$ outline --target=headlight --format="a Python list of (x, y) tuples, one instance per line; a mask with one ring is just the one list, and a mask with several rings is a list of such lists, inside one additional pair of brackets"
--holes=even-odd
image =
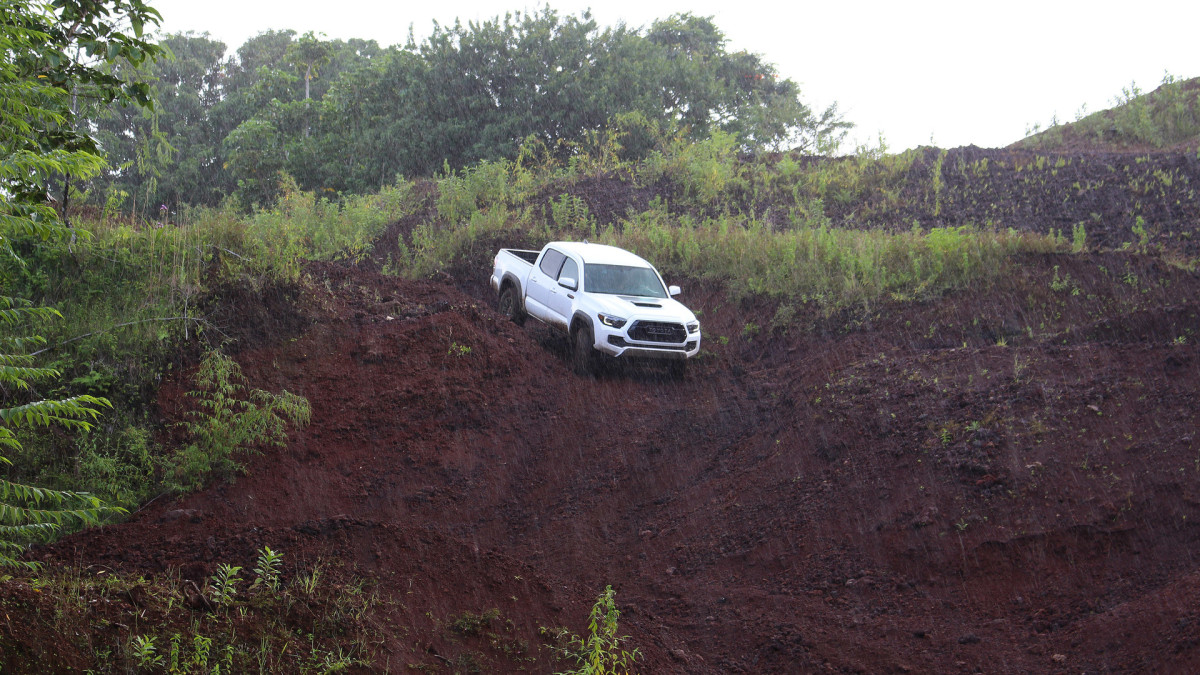
[(627, 320), (624, 318), (608, 314), (600, 313), (597, 316), (604, 325), (614, 328), (620, 328), (624, 326)]
[(692, 322), (687, 324), (687, 329), (689, 334), (696, 334), (699, 330), (699, 322)]

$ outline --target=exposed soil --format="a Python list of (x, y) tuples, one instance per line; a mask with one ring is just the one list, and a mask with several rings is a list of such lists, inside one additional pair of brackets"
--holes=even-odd
[[(312, 263), (296, 302), (280, 307), (280, 295), (239, 295), (229, 322), (249, 316), (238, 358), (254, 387), (299, 393), (311, 401), (314, 421), (281, 450), (250, 458), (248, 475), (176, 501), (161, 498), (122, 524), (79, 534), (35, 555), (154, 574), (173, 566), (198, 579), (224, 561), (246, 566), (264, 543), (302, 561), (335, 556), (377, 581), (395, 625), (377, 662), (380, 671), (419, 667), (449, 673), (455, 656), (470, 651), (484, 672), (559, 672), (539, 627), (584, 630), (588, 608), (607, 583), (616, 588), (623, 632), (644, 652), (643, 673), (924, 672), (1200, 672), (1200, 346), (1200, 277), (1147, 256), (1112, 252), (1020, 259), (990, 284), (932, 300), (829, 316), (802, 306), (788, 328), (771, 328), (775, 305), (727, 303), (724, 289), (683, 280), (685, 302), (699, 311), (705, 332), (704, 354), (680, 381), (653, 367), (610, 367), (592, 380), (571, 374), (565, 341), (538, 326), (516, 327), (494, 311), (485, 265), (417, 283), (367, 269)], [(452, 617), (493, 609), (507, 622), (505, 643), (448, 630)], [(182, 416), (187, 380), (164, 384), (158, 404), (167, 419)], [(1123, 240), (1125, 224), (1088, 224), (1089, 238)], [(607, 195), (605, 205), (633, 203), (642, 196)]]

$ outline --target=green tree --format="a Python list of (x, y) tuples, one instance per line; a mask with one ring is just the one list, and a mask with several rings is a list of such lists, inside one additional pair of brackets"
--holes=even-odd
[[(711, 19), (683, 13), (655, 23), (645, 33), (622, 26), (601, 30), (589, 14), (562, 17), (548, 7), (534, 13), (515, 13), (484, 21), (445, 27), (436, 24), (429, 38), (376, 61), (380, 71), (351, 82), (335, 81), (337, 120), (354, 119), (371, 138), (391, 137), (417, 146), (417, 152), (388, 153), (406, 174), (431, 174), (447, 163), (455, 169), (479, 161), (514, 157), (521, 144), (532, 137), (563, 159), (604, 129), (611, 119), (636, 113), (663, 134), (676, 128), (694, 140), (708, 138), (716, 129), (734, 135), (744, 150), (777, 148), (794, 141), (811, 150), (829, 150), (848, 126), (833, 107), (818, 115), (802, 102), (797, 84), (779, 77), (772, 66), (749, 52), (726, 52), (724, 36)], [(376, 106), (378, 101), (389, 101), (385, 114), (360, 114), (352, 105)], [(379, 161), (369, 146), (360, 157), (363, 162)], [(354, 97), (341, 95), (352, 87)]]
[(781, 79), (773, 65), (765, 62), (757, 55), (744, 51), (730, 53), (725, 50), (726, 38), (710, 17), (698, 17), (685, 12), (653, 23), (646, 38), (664, 51), (665, 72), (662, 82), (662, 107), (667, 114), (689, 129), (691, 138), (704, 139), (715, 129), (734, 134), (743, 148), (749, 150), (795, 148), (808, 152), (826, 153), (835, 150), (851, 125), (842, 119), (835, 104), (818, 114), (801, 102), (799, 86), (791, 79)]
[(654, 138), (708, 139), (716, 130), (734, 136), (741, 151), (796, 147), (806, 152), (831, 153), (849, 126), (833, 106), (817, 113), (802, 101), (799, 87), (753, 53), (727, 51), (726, 38), (711, 18), (678, 13), (642, 29), (620, 25), (602, 29), (588, 12), (572, 17), (546, 7), (476, 22), (434, 25), (429, 38), (382, 50), (373, 40), (329, 41), (287, 30), (262, 32), (237, 49), (236, 57), (223, 58), (222, 45), (202, 36), (172, 36), (164, 41), (178, 61), (148, 66), (160, 104), (157, 117), (130, 105), (102, 126), (104, 145), (113, 155), (112, 184), (144, 204), (177, 203), (212, 204), (236, 190), (246, 206), (271, 204), (279, 169), (288, 172), (305, 191), (366, 192), (394, 182), (397, 175), (433, 175), (447, 164), (456, 169), (479, 162), (514, 158), (523, 143), (535, 142), (560, 163), (600, 145), (624, 160), (642, 157), (655, 148)]
[[(55, 0), (46, 4), (24, 0), (0, 0), (0, 21), (9, 38), (28, 41), (5, 54), (6, 65), (13, 68), (8, 76), (31, 85), (22, 103), (35, 105), (54, 119), (40, 118), (33, 133), (10, 139), (29, 152), (79, 152), (99, 155), (96, 141), (79, 122), (87, 112), (116, 101), (151, 106), (150, 89), (145, 82), (122, 80), (106, 66), (121, 61), (136, 65), (157, 56), (161, 49), (142, 38), (145, 24), (158, 22), (159, 14), (140, 0)], [(78, 177), (70, 172), (50, 171), (16, 178), (10, 173), (5, 182), (17, 202), (45, 201), (54, 183), (60, 185), (60, 213), (66, 213), (72, 180)], [(127, 22), (133, 33), (124, 33), (117, 27)], [(34, 38), (17, 38), (18, 32)]]
[(143, 65), (132, 74), (150, 83), (156, 104), (153, 110), (137, 105), (114, 104), (102, 113), (97, 121), (97, 137), (111, 167), (97, 183), (103, 195), (129, 195), (133, 202), (126, 207), (143, 215), (156, 212), (160, 204), (216, 204), (235, 186), (222, 165), (221, 140), (213, 112), (224, 97), (224, 72), (228, 66), (224, 44), (208, 37), (187, 33), (166, 36), (159, 44), (165, 51), (164, 57)]
[(276, 125), (264, 116), (257, 116), (242, 123), (223, 140), (223, 149), (227, 158), (226, 167), (237, 184), (237, 192), (245, 206), (268, 206), (274, 202), (279, 188), (279, 174), (284, 164), (284, 150), (282, 137)]
[[(106, 399), (85, 395), (53, 400), (30, 400), (34, 383), (59, 377), (58, 370), (36, 366), (28, 350), (44, 342), (39, 336), (17, 335), (0, 338), (0, 390), (3, 394), (0, 404), (0, 449), (20, 451), (21, 445), (14, 430), (19, 427), (43, 427), (54, 425), (70, 429), (87, 430), (99, 414), (99, 409), (110, 405)], [(104, 516), (122, 510), (106, 506), (90, 493), (46, 489), (0, 478), (0, 565), (32, 566), (16, 559), (26, 544), (40, 538), (48, 538), (62, 527), (98, 524)], [(58, 316), (57, 310), (33, 306), (23, 299), (0, 296), (0, 322), (11, 327), (30, 319), (42, 319)], [(0, 456), (0, 464), (12, 465), (7, 458)]]
[(332, 50), (330, 44), (317, 39), (311, 31), (290, 45), (285, 55), (286, 59), (302, 72), (305, 88), (304, 100), (308, 101), (311, 97), (311, 83), (319, 74), (320, 68), (330, 61)]
[(388, 49), (370, 59), (357, 63), (334, 81), (322, 102), (321, 127), (314, 135), (319, 152), (323, 185), (342, 191), (360, 192), (392, 183), (398, 174), (418, 175), (434, 173), (440, 165), (434, 166), (434, 139), (429, 136), (430, 121), (421, 115), (424, 105), (417, 84), (426, 76), (427, 68), (422, 59), (408, 51)]
[[(97, 146), (78, 116), (80, 97), (106, 105), (119, 100), (149, 105), (149, 87), (143, 83), (122, 81), (100, 65), (123, 61), (136, 64), (159, 54), (158, 48), (142, 39), (144, 24), (158, 22), (158, 13), (138, 0), (105, 2), (62, 0), (46, 3), (29, 0), (0, 0), (0, 252), (23, 265), (16, 245), (22, 241), (47, 241), (76, 235), (47, 204), (50, 185), (59, 176), (64, 184), (95, 175), (104, 163), (96, 154)], [(108, 401), (85, 395), (54, 400), (40, 399), (34, 383), (58, 376), (57, 370), (36, 366), (30, 350), (44, 341), (26, 329), (24, 322), (58, 316), (56, 309), (36, 306), (24, 299), (0, 295), (0, 436), (0, 449), (20, 450), (16, 428), (53, 425), (86, 430)], [(31, 538), (48, 535), (63, 525), (95, 523), (112, 510), (90, 494), (43, 489), (0, 478), (0, 564), (22, 564), (14, 557)], [(113, 27), (127, 22), (132, 30), (132, 36)]]

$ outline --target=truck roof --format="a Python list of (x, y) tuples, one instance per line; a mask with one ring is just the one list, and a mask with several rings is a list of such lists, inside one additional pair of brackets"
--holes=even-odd
[(572, 254), (587, 264), (605, 264), (644, 267), (653, 267), (650, 263), (637, 255), (623, 249), (608, 245), (585, 242), (573, 242), (559, 241), (547, 243), (547, 246), (556, 248), (563, 252)]

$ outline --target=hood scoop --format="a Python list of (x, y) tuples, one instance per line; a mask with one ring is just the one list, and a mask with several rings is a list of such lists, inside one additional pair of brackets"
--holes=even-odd
[(654, 303), (638, 302), (634, 301), (633, 304), (638, 307), (655, 308), (662, 308), (662, 305)]

